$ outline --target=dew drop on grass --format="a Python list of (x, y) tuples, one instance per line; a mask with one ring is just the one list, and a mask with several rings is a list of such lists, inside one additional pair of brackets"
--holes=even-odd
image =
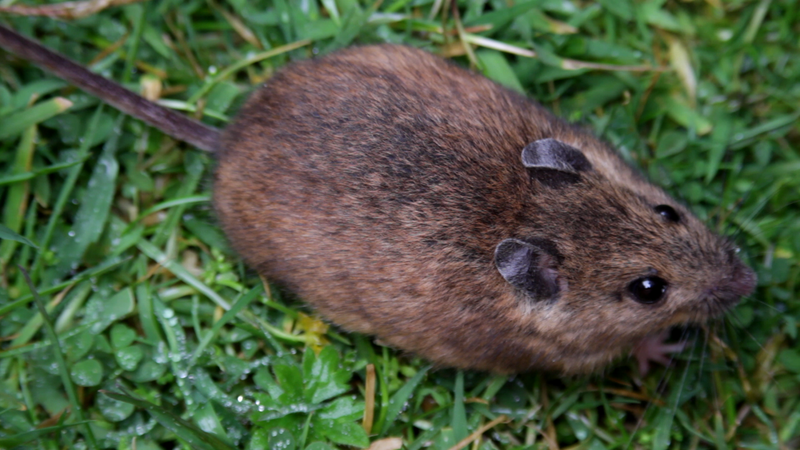
[(274, 450), (293, 450), (295, 447), (295, 439), (291, 432), (283, 428), (279, 428), (271, 431), (267, 444), (267, 448)]
[(97, 405), (103, 417), (112, 422), (119, 422), (129, 417), (133, 412), (135, 408), (132, 404), (119, 401), (103, 395), (99, 395), (97, 398)]
[(117, 362), (121, 368), (127, 371), (134, 371), (143, 357), (143, 352), (139, 346), (131, 346), (118, 350), (115, 355)]
[(103, 369), (101, 364), (98, 360), (92, 359), (88, 359), (77, 363), (72, 366), (71, 373), (72, 380), (79, 386), (96, 386), (102, 381)]
[(159, 341), (157, 347), (157, 351), (153, 358), (154, 362), (161, 364), (166, 364), (169, 360), (167, 356), (168, 351), (166, 345), (163, 341)]
[(199, 427), (204, 431), (209, 432), (213, 432), (216, 428), (217, 423), (215, 417), (209, 414), (201, 414), (199, 415), (195, 415), (195, 418)]
[(60, 367), (58, 363), (53, 363), (47, 366), (47, 371), (51, 374), (55, 375), (59, 373), (59, 367)]
[[(277, 437), (276, 431), (279, 430), (287, 431), (282, 429), (273, 429), (267, 430), (260, 428), (254, 432), (247, 448), (250, 450), (270, 450), (274, 448), (274, 441)], [(288, 431), (286, 433), (292, 438), (294, 442), (293, 436)]]

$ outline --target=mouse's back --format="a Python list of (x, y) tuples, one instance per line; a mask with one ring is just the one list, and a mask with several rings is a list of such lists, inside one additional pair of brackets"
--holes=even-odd
[[(384, 45), (354, 48), (285, 68), (255, 93), (223, 136), (215, 177), (215, 208), (232, 245), (254, 269), (293, 291), (329, 319), (347, 329), (379, 336), (383, 341), (445, 365), (509, 373), (541, 366), (575, 373), (602, 366), (648, 333), (681, 321), (705, 319), (690, 312), (708, 290), (725, 284), (725, 305), (752, 289), (752, 280), (729, 287), (731, 276), (751, 273), (732, 256), (732, 249), (661, 191), (637, 175), (600, 141), (555, 117), (530, 100), (430, 54), (407, 47)], [(665, 278), (671, 290), (652, 305), (635, 296), (634, 282)], [(683, 221), (673, 223), (656, 207), (668, 205)], [(701, 254), (702, 263), (690, 263)]]

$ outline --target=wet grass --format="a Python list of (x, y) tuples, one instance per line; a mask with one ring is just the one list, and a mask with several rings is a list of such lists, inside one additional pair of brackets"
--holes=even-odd
[(267, 285), (230, 253), (210, 210), (209, 157), (117, 112), (35, 68), (0, 52), (0, 240), (0, 448), (158, 448), (319, 450), (347, 446), (364, 447), (382, 438), (401, 437), (405, 449), (447, 449), (472, 436), (472, 449), (515, 448), (796, 448), (800, 443), (800, 361), (798, 349), (800, 246), (800, 48), (800, 7), (793, 1), (515, 1), (460, 1), (458, 21), (435, 1), (275, 1), (150, 2), (109, 9), (73, 22), (5, 15), (0, 20), (135, 90), (147, 87), (169, 105), (222, 127), (252, 89), (286, 63), (362, 42), (401, 42), (444, 53), (510, 87), (528, 93), (559, 114), (590, 126), (716, 229), (733, 236), (759, 275), (759, 289), (719, 323), (688, 333), (693, 344), (671, 365), (641, 378), (631, 361), (623, 361), (600, 376), (569, 379), (539, 373), (510, 378), (427, 368), (426, 363), (324, 325), (297, 301)]

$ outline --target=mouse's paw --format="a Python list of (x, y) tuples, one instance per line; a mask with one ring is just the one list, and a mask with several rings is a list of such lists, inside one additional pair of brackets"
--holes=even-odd
[(663, 341), (668, 337), (668, 329), (656, 334), (648, 335), (637, 344), (630, 353), (637, 358), (638, 363), (641, 376), (645, 376), (649, 371), (651, 361), (665, 366), (669, 364), (671, 360), (670, 354), (682, 351), (685, 347), (686, 343), (685, 341), (677, 343), (668, 344)]

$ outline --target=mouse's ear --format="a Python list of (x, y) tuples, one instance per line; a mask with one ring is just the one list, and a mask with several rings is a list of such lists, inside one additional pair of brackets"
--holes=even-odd
[(527, 145), (522, 152), (522, 161), (524, 166), (531, 170), (531, 176), (552, 187), (557, 187), (561, 185), (579, 181), (581, 172), (592, 170), (592, 165), (581, 151), (567, 144), (552, 138), (548, 138), (535, 141)]
[(545, 249), (527, 242), (516, 239), (505, 239), (495, 248), (495, 264), (502, 277), (513, 286), (524, 291), (537, 300), (545, 300), (553, 298), (561, 290), (558, 277), (557, 258)]

